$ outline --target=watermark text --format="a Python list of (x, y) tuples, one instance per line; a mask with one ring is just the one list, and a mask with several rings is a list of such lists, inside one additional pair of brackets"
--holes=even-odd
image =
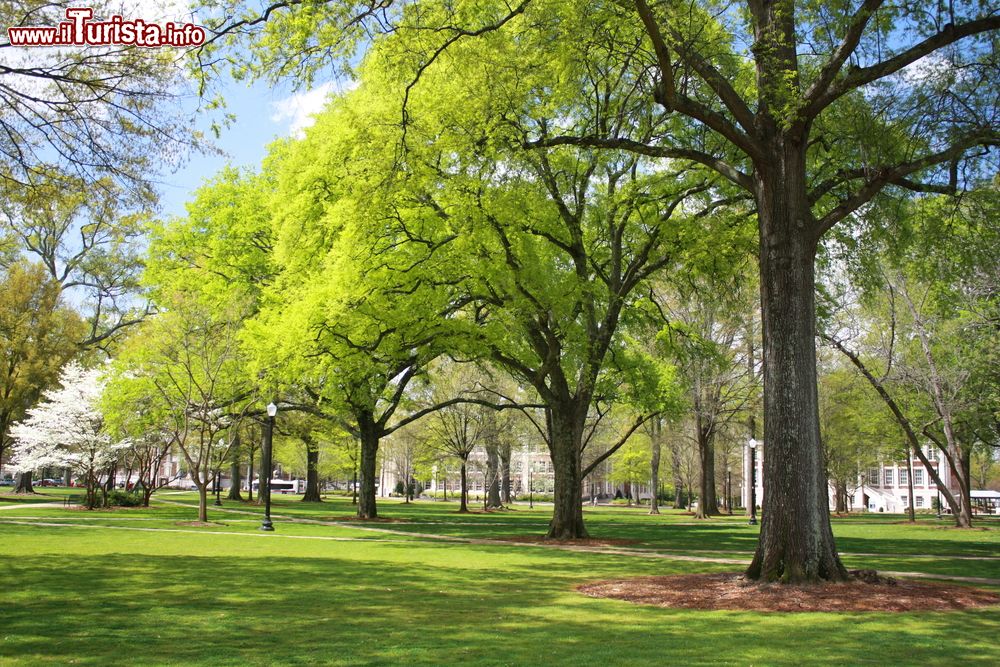
[(7, 31), (11, 46), (37, 47), (48, 46), (107, 46), (121, 45), (145, 47), (186, 47), (199, 46), (205, 42), (205, 29), (195, 24), (167, 22), (160, 24), (137, 19), (126, 19), (119, 15), (113, 15), (107, 20), (93, 20), (93, 9), (88, 7), (72, 7), (65, 10), (67, 20), (55, 26), (31, 26), (9, 27)]

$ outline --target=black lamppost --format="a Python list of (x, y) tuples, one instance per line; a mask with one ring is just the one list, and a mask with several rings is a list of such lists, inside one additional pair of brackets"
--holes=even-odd
[(532, 461), (529, 465), (529, 508), (533, 508), (533, 470), (534, 466)]
[(265, 531), (274, 531), (270, 515), (270, 484), (272, 472), (272, 446), (273, 430), (278, 407), (273, 403), (268, 403), (267, 408), (267, 419), (264, 434), (261, 469), (260, 474), (259, 493), (263, 494), (265, 509), (265, 515), (260, 530)]
[(750, 438), (748, 442), (748, 446), (750, 450), (750, 466), (751, 470), (750, 481), (750, 506), (751, 514), (747, 525), (757, 525), (756, 508), (756, 450), (758, 443), (755, 438)]

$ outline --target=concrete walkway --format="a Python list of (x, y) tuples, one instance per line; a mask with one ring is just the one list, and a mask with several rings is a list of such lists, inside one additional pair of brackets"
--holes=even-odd
[(42, 507), (55, 507), (59, 508), (64, 507), (64, 503), (60, 502), (54, 503), (19, 503), (8, 505), (0, 505), (0, 510), (22, 509), (26, 509)]
[[(461, 537), (409, 531), (394, 530), (390, 528), (358, 524), (350, 521), (328, 521), (271, 514), (273, 519), (290, 523), (348, 528), (392, 536), (473, 545), (555, 549), (567, 551), (642, 558), (746, 566), (751, 561), (749, 556), (735, 558), (719, 556), (695, 555), (645, 549), (535, 542), (518, 542), (502, 539)], [(46, 527), (68, 527), (149, 532), (162, 532), (252, 537), (323, 540), (324, 541), (403, 542), (408, 540), (348, 537), (284, 535), (279, 532), (273, 533), (215, 531), (165, 528), (148, 528), (128, 526), (89, 525), (77, 523), (60, 523), (19, 518), (15, 519), (0, 519), (0, 526), (5, 523)], [(880, 574), (900, 578), (942, 580), (985, 585), (1000, 586), (1000, 579), (990, 578), (902, 571), (887, 571), (879, 570)], [(260, 517), (260, 513), (247, 510), (213, 507), (213, 512)], [(872, 557), (942, 558), (934, 555), (920, 554), (891, 556), (883, 554), (871, 554)], [(159, 500), (162, 504), (186, 507), (197, 507), (188, 503)], [(62, 506), (57, 503), (45, 506)]]

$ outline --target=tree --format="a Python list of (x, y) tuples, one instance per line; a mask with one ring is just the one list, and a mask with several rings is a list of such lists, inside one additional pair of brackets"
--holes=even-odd
[(118, 375), (124, 371), (113, 366), (108, 373), (101, 401), (101, 410), (105, 419), (105, 429), (115, 440), (128, 443), (128, 447), (122, 453), (129, 472), (124, 477), (131, 482), (131, 471), (136, 473), (137, 481), (135, 486), (142, 494), (143, 506), (148, 506), (153, 493), (175, 481), (176, 477), (160, 476), (162, 465), (175, 450), (174, 442), (171, 432), (167, 427), (168, 420), (162, 411), (164, 407), (154, 399), (147, 384), (134, 381), (134, 377), (123, 378)]
[(884, 450), (892, 452), (897, 449), (886, 447), (893, 437), (899, 438), (899, 429), (885, 428), (885, 418), (880, 415), (869, 391), (859, 384), (859, 379), (847, 369), (830, 361), (820, 367), (819, 385), (821, 437), (824, 445), (824, 457), (828, 477), (835, 490), (836, 513), (849, 512), (848, 499), (857, 490), (859, 473), (876, 465)]
[[(991, 442), (988, 425), (995, 420), (999, 403), (994, 392), (997, 365), (995, 351), (998, 294), (994, 276), (1000, 260), (995, 247), (1000, 241), (1000, 230), (995, 223), (996, 189), (985, 188), (970, 194), (965, 203), (957, 205), (943, 198), (928, 198), (896, 209), (891, 222), (905, 232), (887, 240), (857, 262), (864, 265), (859, 282), (862, 303), (850, 328), (838, 321), (841, 331), (867, 331), (852, 348), (843, 336), (823, 336), (852, 362), (883, 400), (905, 435), (910, 449), (917, 456), (951, 507), (957, 526), (972, 525), (970, 455), (978, 442)], [(922, 450), (925, 437), (939, 448), (958, 486), (957, 496), (942, 484), (937, 466)]]
[[(171, 49), (151, 49), (135, 46), (84, 49), (71, 47), (16, 48), (7, 43), (5, 62), (0, 74), (0, 175), (0, 187), (6, 200), (11, 194), (36, 188), (58, 187), (99, 199), (111, 198), (136, 204), (150, 201), (153, 181), (162, 165), (177, 166), (186, 149), (201, 142), (179, 100), (189, 87), (182, 66)], [(65, 3), (41, 4), (25, 0), (3, 3), (0, 16), (4, 26), (52, 26), (66, 20)], [(117, 3), (100, 0), (88, 3), (97, 18), (128, 12)], [(139, 2), (135, 7), (149, 8)]]
[(158, 302), (165, 307), (164, 311), (145, 321), (135, 332), (115, 363), (119, 370), (115, 375), (112, 392), (144, 396), (162, 421), (161, 427), (184, 456), (188, 472), (199, 491), (199, 521), (207, 521), (207, 496), (209, 483), (228, 456), (233, 444), (235, 432), (254, 404), (256, 397), (246, 371), (247, 363), (240, 350), (238, 337), (245, 319), (244, 304), (237, 302), (222, 311), (202, 303), (194, 296), (160, 290)]
[[(141, 249), (148, 216), (142, 212), (122, 211), (115, 195), (97, 196), (81, 182), (72, 186), (54, 179), (6, 197), (0, 207), (3, 216), (0, 227), (17, 240), (21, 253), (37, 261), (45, 270), (50, 280), (75, 303), (87, 322), (87, 328), (74, 343), (80, 347), (99, 349), (110, 355), (112, 346), (121, 332), (137, 323), (150, 312), (148, 305), (139, 308), (134, 301), (142, 294), (139, 283)], [(104, 188), (113, 190), (116, 186), (105, 182)]]
[[(650, 466), (651, 449), (645, 439), (641, 437), (633, 439), (619, 450), (611, 459), (611, 473), (609, 477), (610, 481), (621, 483), (626, 486), (629, 505), (640, 500), (638, 493), (638, 486), (645, 478)], [(657, 489), (652, 489), (651, 493), (655, 494)]]
[(58, 381), (61, 388), (46, 391), (40, 404), (28, 411), (27, 418), (10, 429), (14, 442), (14, 468), (23, 472), (50, 467), (70, 467), (81, 473), (86, 482), (86, 506), (92, 510), (97, 504), (97, 489), (102, 481), (110, 475), (114, 464), (125, 444), (114, 442), (104, 429), (103, 416), (99, 410), (103, 384), (101, 368), (85, 369), (75, 362), (69, 362), (60, 372)]
[[(431, 445), (445, 455), (457, 458), (460, 463), (460, 513), (468, 513), (468, 463), (470, 455), (477, 446), (485, 446), (487, 438), (493, 436), (492, 409), (475, 403), (456, 403), (437, 410), (430, 421)], [(468, 386), (467, 377), (463, 377), (463, 368), (454, 368), (444, 377), (450, 380), (450, 386), (440, 379), (434, 388), (443, 394), (454, 396), (461, 392), (463, 386)]]
[[(633, 17), (641, 23), (655, 58), (658, 81), (650, 96), (668, 113), (675, 113), (706, 129), (713, 141), (704, 141), (705, 133), (674, 136), (670, 145), (639, 141), (632, 150), (699, 162), (714, 170), (753, 197), (759, 226), (764, 353), (765, 492), (760, 543), (747, 573), (748, 578), (792, 582), (845, 579), (846, 572), (837, 554), (828, 517), (816, 394), (814, 272), (817, 245), (821, 237), (888, 188), (913, 191), (951, 191), (957, 187), (958, 164), (981, 147), (998, 143), (992, 93), (976, 94), (981, 81), (995, 81), (990, 40), (1000, 26), (1000, 16), (976, 3), (950, 3), (933, 8), (901, 6), (881, 20), (882, 0), (866, 0), (858, 5), (797, 7), (791, 0), (749, 0), (746, 11), (710, 15), (707, 7), (666, 3), (651, 7), (643, 0), (634, 0)], [(616, 149), (635, 141), (630, 137), (603, 138), (579, 134), (539, 138), (544, 145), (572, 144)], [(912, 64), (942, 52), (944, 67), (928, 67), (918, 74)], [(742, 75), (742, 44), (752, 44), (752, 79)], [(850, 126), (872, 130), (848, 139), (842, 134)], [(942, 49), (961, 42), (962, 49)], [(968, 76), (953, 75), (968, 68)]]
[[(57, 285), (48, 280), (42, 267), (21, 261), (8, 265), (0, 281), (0, 466), (11, 445), (10, 426), (25, 417), (26, 410), (35, 404), (43, 392), (55, 382), (61, 368), (79, 352), (74, 343), (81, 334), (83, 325), (76, 313), (64, 304)], [(18, 479), (18, 492), (31, 492), (31, 470), (25, 470)]]
[(664, 352), (676, 361), (689, 391), (694, 441), (697, 448), (700, 464), (697, 517), (704, 518), (719, 513), (716, 477), (716, 437), (727, 430), (734, 420), (745, 413), (756, 392), (749, 363), (741, 356), (746, 348), (740, 337), (746, 333), (746, 322), (753, 317), (752, 298), (745, 288), (745, 273), (738, 264), (731, 268), (714, 271), (701, 276), (691, 276), (685, 283), (679, 280), (676, 287), (663, 286), (659, 299), (666, 321), (659, 337)]
[(996, 51), (993, 45), (1000, 18), (990, 3), (970, 2), (884, 6), (884, 0), (829, 4), (786, 0), (748, 0), (745, 7), (717, 9), (708, 2), (531, 3), (500, 7), (492, 3), (421, 3), (421, 11), (406, 11), (406, 3), (371, 3), (342, 0), (303, 7), (290, 3), (227, 13), (214, 46), (238, 43), (262, 30), (272, 38), (255, 41), (246, 70), (278, 77), (291, 71), (311, 73), (331, 62), (347, 63), (373, 33), (416, 34), (425, 40), (407, 54), (414, 74), (399, 84), (403, 122), (412, 121), (411, 96), (456, 49), (503, 32), (516, 33), (518, 48), (507, 56), (529, 56), (535, 48), (563, 67), (576, 61), (597, 67), (610, 63), (607, 50), (592, 49), (590, 28), (606, 26), (616, 53), (643, 41), (627, 71), (635, 74), (634, 85), (606, 96), (611, 103), (640, 99), (670, 121), (664, 132), (649, 133), (649, 123), (630, 123), (608, 131), (589, 117), (567, 130), (547, 124), (523, 139), (526, 147), (578, 146), (686, 161), (714, 171), (754, 203), (757, 212), (764, 365), (765, 498), (761, 538), (747, 577), (792, 582), (846, 579), (847, 574), (838, 557), (829, 521), (819, 428), (815, 349), (815, 261), (818, 244), (824, 234), (847, 222), (883, 192), (951, 192), (969, 180), (961, 169), (998, 142), (995, 113)]
[(660, 514), (659, 505), (660, 481), (660, 462), (663, 449), (663, 418), (658, 416), (648, 422), (645, 428), (645, 432), (650, 444), (650, 453), (649, 462), (651, 497), (649, 514)]

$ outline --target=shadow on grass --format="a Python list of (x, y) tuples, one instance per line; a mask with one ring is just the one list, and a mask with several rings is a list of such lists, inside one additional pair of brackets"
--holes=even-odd
[[(623, 558), (560, 553), (530, 554), (510, 548), (379, 545), (362, 557), (342, 558), (331, 548), (329, 555), (256, 557), (135, 555), (43, 556), (22, 559), (5, 567), (6, 581), (18, 583), (0, 612), (0, 662), (104, 664), (479, 664), (635, 664), (744, 662), (853, 664), (871, 660), (873, 645), (883, 657), (907, 655), (907, 660), (987, 664), (998, 626), (994, 612), (909, 615), (803, 615), (673, 611), (587, 598), (572, 591), (574, 583), (628, 574)], [(652, 574), (649, 564), (636, 564), (634, 574)], [(679, 571), (679, 565), (658, 567), (661, 572)]]
[[(33, 494), (0, 494), (0, 503), (7, 504), (33, 504), (42, 503), (63, 502), (67, 494), (60, 494), (37, 492)], [(82, 494), (82, 489), (78, 491)]]

